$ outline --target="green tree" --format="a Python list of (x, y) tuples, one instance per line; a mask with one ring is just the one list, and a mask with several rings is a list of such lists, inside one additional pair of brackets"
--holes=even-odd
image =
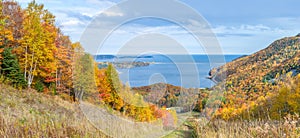
[(122, 86), (122, 85), (119, 79), (118, 73), (115, 68), (114, 68), (112, 64), (109, 64), (105, 73), (105, 74), (107, 77), (107, 81), (109, 84), (109, 86), (111, 90), (111, 95), (113, 98), (113, 102), (109, 104), (112, 106), (113, 110), (114, 109), (119, 111), (124, 105), (124, 101), (120, 98), (119, 94), (121, 90)]
[(10, 48), (5, 48), (3, 54), (3, 59), (2, 64), (1, 66), (3, 75), (9, 79), (13, 84), (18, 86), (25, 87), (26, 85), (26, 83), (24, 79), (23, 80), (23, 75), (20, 69), (19, 63), (18, 63), (16, 55), (12, 54), (12, 49)]
[(82, 52), (77, 54), (76, 58), (73, 80), (74, 78), (74, 90), (75, 94), (74, 96), (80, 100), (82, 100), (83, 96), (84, 93), (88, 94), (96, 91), (97, 90), (95, 78), (94, 67), (94, 61), (91, 55)]
[(120, 82), (118, 73), (115, 68), (114, 68), (112, 64), (109, 64), (106, 71), (106, 74), (108, 81), (110, 84), (112, 88), (115, 92), (119, 92), (121, 89), (121, 82)]

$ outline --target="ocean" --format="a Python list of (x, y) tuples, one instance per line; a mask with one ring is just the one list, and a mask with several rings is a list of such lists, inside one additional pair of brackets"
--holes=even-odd
[(179, 55), (148, 55), (136, 56), (120, 55), (116, 56), (110, 55), (96, 55), (95, 58), (97, 62), (112, 62), (121, 63), (136, 62), (140, 62), (151, 63), (146, 66), (137, 66), (129, 68), (116, 68), (119, 73), (120, 80), (125, 84), (127, 83), (132, 87), (136, 87), (145, 86), (157, 83), (166, 83), (187, 88), (209, 88), (215, 85), (211, 80), (207, 79), (210, 69), (220, 66), (237, 58), (238, 58), (244, 55)]

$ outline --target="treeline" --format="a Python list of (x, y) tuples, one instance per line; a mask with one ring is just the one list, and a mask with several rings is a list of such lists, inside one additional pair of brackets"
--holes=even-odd
[(33, 88), (40, 92), (65, 93), (70, 94), (74, 92), (72, 78), (72, 73), (74, 70), (73, 66), (76, 53), (85, 52), (81, 46), (80, 43), (72, 43), (69, 37), (62, 33), (59, 27), (55, 26), (55, 16), (47, 10), (45, 9), (43, 5), (38, 4), (34, 1), (28, 4), (27, 8), (22, 9), (18, 3), (14, 1), (6, 0), (1, 2), (0, 25), (1, 23), (0, 32), (0, 60), (2, 80), (18, 88)]
[(109, 108), (114, 110), (137, 121), (153, 121), (161, 118), (165, 127), (173, 127), (176, 123), (176, 112), (171, 110), (168, 111), (164, 108), (160, 108), (144, 101), (142, 96), (137, 93), (132, 93), (129, 86), (124, 86), (119, 79), (118, 74), (111, 64), (105, 69), (99, 69), (97, 64), (94, 60), (92, 56), (86, 53), (79, 42), (72, 43), (69, 37), (63, 34), (59, 27), (55, 26), (55, 16), (44, 8), (43, 4), (38, 4), (34, 1), (30, 2), (26, 8), (23, 10), (17, 2), (9, 0), (0, 1), (0, 68), (1, 79), (0, 81), (20, 89), (28, 88), (37, 90), (37, 91), (61, 96), (61, 97), (75, 101), (78, 99), (87, 101), (93, 103), (99, 103), (106, 104)]
[(132, 91), (128, 85), (123, 85), (119, 79), (118, 73), (115, 69), (110, 63), (106, 69), (100, 69), (95, 66), (96, 84), (99, 95), (100, 101), (116, 111), (120, 112), (123, 115), (132, 118), (137, 121), (146, 122), (154, 121), (162, 118), (162, 122), (165, 127), (175, 127), (177, 120), (176, 112), (173, 110), (166, 110), (166, 108), (160, 108), (154, 104), (149, 102), (145, 101), (143, 96), (137, 92)]
[(292, 76), (292, 72), (289, 72), (283, 79), (279, 86), (277, 93), (272, 92), (268, 92), (266, 96), (261, 96), (258, 101), (254, 103), (254, 102), (251, 103), (249, 109), (243, 111), (240, 116), (243, 118), (250, 119), (258, 118), (279, 120), (290, 115), (297, 115), (297, 117), (300, 113), (300, 100), (299, 102), (300, 96), (300, 74), (294, 77)]
[(264, 120), (281, 120), (285, 117), (292, 115), (296, 115), (296, 116), (300, 114), (300, 100), (299, 102), (300, 94), (300, 74), (292, 78), (292, 72), (290, 72), (279, 82), (279, 84), (273, 87), (277, 87), (277, 91), (270, 91), (266, 92), (266, 95), (261, 95), (254, 101), (248, 101), (239, 97), (238, 98), (240, 106), (233, 102), (232, 101), (233, 97), (229, 98), (221, 105), (222, 107), (217, 111), (216, 116), (217, 118), (221, 118), (225, 120), (237, 120), (242, 119), (251, 120), (255, 120), (259, 119)]
[(202, 109), (199, 109), (200, 105), (196, 105), (196, 100), (200, 98), (203, 99), (205, 96), (207, 99), (208, 92), (209, 91), (205, 89), (189, 88), (185, 88), (169, 84), (161, 83), (158, 83), (147, 86), (137, 87), (132, 88), (132, 90), (138, 93), (143, 96), (144, 96), (145, 100), (151, 103), (153, 103), (161, 107), (171, 108), (174, 107), (180, 108), (180, 112), (188, 112), (194, 110), (199, 111)]

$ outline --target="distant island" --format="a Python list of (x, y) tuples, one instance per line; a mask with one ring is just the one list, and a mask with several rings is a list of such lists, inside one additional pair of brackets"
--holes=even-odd
[[(151, 62), (139, 61), (132, 61), (134, 62), (128, 61), (123, 61), (123, 59), (127, 59), (134, 58), (138, 59), (141, 58), (153, 58), (153, 56), (149, 55), (136, 56), (128, 55), (95, 55), (94, 57), (98, 63), (98, 67), (101, 68), (106, 68), (110, 63), (114, 65), (117, 68), (124, 69), (128, 68), (127, 69), (133, 68), (140, 67), (150, 66), (149, 65), (153, 63)], [(106, 60), (103, 60), (104, 59)]]
[(110, 63), (114, 65), (116, 68), (127, 69), (125, 68), (129, 69), (131, 68), (142, 67), (148, 66), (153, 63), (147, 62), (143, 62), (139, 61), (137, 62), (98, 62), (98, 67), (101, 68), (106, 68)]
[(109, 59), (114, 60), (128, 58), (137, 58), (135, 59), (142, 58), (153, 58), (153, 56), (151, 55), (141, 55), (139, 56), (135, 55), (137, 56), (131, 55), (94, 55), (94, 57), (96, 60)]

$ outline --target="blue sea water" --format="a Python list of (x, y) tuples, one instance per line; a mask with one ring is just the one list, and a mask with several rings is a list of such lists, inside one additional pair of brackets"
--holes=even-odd
[(149, 66), (137, 67), (127, 69), (121, 68), (117, 68), (120, 78), (124, 84), (126, 83), (133, 87), (145, 86), (157, 83), (166, 83), (187, 88), (207, 88), (211, 87), (215, 84), (210, 80), (206, 78), (211, 68), (217, 67), (222, 65), (235, 59), (243, 55), (153, 55), (131, 56), (119, 56), (103, 55), (99, 55), (95, 57), (97, 62), (138, 62), (138, 61), (151, 63)]

